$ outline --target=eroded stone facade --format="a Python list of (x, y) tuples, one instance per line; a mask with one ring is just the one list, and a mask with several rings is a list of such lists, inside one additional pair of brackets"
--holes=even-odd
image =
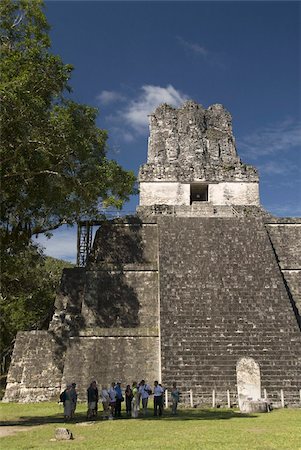
[(236, 151), (235, 141), (232, 131), (232, 119), (230, 114), (222, 105), (216, 104), (206, 109), (192, 101), (187, 101), (181, 108), (176, 109), (166, 105), (160, 105), (150, 117), (150, 136), (148, 146), (148, 159), (146, 164), (142, 165), (139, 173), (140, 191), (140, 206), (148, 206), (156, 204), (177, 205), (191, 205), (190, 193), (192, 183), (208, 184), (208, 201), (215, 205), (259, 205), (258, 176), (256, 168), (242, 163)]
[(236, 365), (243, 358), (252, 358), (260, 367), (261, 385), (273, 399), (279, 397), (281, 388), (291, 403), (298, 402), (301, 378), (300, 287), (301, 254), (300, 241), (301, 219), (280, 219), (273, 217), (259, 205), (258, 176), (255, 168), (242, 163), (236, 152), (230, 114), (220, 105), (212, 105), (207, 110), (193, 102), (187, 102), (179, 110), (163, 104), (151, 116), (148, 162), (139, 170), (140, 202), (136, 216), (103, 222), (96, 234), (86, 267), (65, 270), (55, 306), (56, 310), (48, 331), (18, 333), (4, 400), (31, 401), (57, 398), (65, 383), (74, 381), (78, 384), (80, 399), (84, 400), (87, 386), (95, 378), (99, 384), (108, 384), (117, 379), (124, 384), (144, 378), (151, 384), (157, 378), (169, 389), (175, 380), (183, 393), (192, 388), (196, 402), (208, 401), (214, 388), (218, 400), (229, 391), (233, 402), (237, 397)]

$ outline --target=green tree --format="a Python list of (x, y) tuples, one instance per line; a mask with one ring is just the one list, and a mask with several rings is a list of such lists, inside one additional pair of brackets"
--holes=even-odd
[(50, 53), (49, 25), (43, 12), (43, 2), (39, 0), (1, 0), (0, 7), (1, 24), (0, 29), (1, 50), (0, 75), (1, 178), (2, 182), (1, 213), (2, 235), (9, 235), (15, 241), (43, 232), (54, 229), (65, 223), (71, 224), (83, 217), (94, 218), (99, 215), (99, 203), (120, 207), (133, 191), (135, 178), (132, 172), (125, 171), (114, 161), (106, 159), (106, 145), (107, 133), (96, 126), (97, 109), (70, 101), (70, 88), (68, 83), (73, 67), (64, 64), (59, 56)]
[(0, 343), (3, 348), (9, 344), (18, 330), (43, 327), (43, 320), (52, 310), (56, 286), (45, 265), (45, 258), (41, 251), (30, 239), (34, 235), (53, 230), (63, 224), (72, 224), (82, 218), (91, 219), (100, 217), (99, 205), (121, 207), (123, 203), (134, 190), (135, 177), (133, 173), (122, 169), (116, 162), (106, 157), (106, 148), (107, 133), (96, 126), (97, 109), (71, 101), (71, 89), (68, 84), (73, 66), (64, 64), (59, 56), (53, 55), (50, 50), (49, 27), (43, 9), (43, 2), (39, 0), (0, 0), (0, 41), (1, 49), (0, 72), (0, 134), (1, 193), (0, 234), (2, 243), (1, 250), (1, 274), (2, 280), (0, 304), (2, 339)]

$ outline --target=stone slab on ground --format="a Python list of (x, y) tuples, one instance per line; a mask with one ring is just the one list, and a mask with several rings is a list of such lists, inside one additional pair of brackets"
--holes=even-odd
[(268, 403), (264, 400), (260, 400), (254, 401), (256, 400), (252, 400), (250, 401), (245, 401), (241, 403), (240, 410), (243, 413), (262, 413), (269, 412), (269, 410)]
[(56, 428), (55, 433), (55, 439), (58, 440), (72, 440), (73, 438), (72, 432), (69, 430), (65, 428)]

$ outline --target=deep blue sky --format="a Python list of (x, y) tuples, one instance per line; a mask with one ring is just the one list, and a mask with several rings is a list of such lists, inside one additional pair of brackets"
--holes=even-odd
[[(74, 100), (100, 107), (98, 125), (109, 131), (109, 154), (126, 168), (136, 171), (146, 159), (148, 133), (146, 115), (159, 103), (170, 102), (177, 106), (186, 98), (192, 98), (206, 107), (214, 103), (222, 103), (231, 112), (238, 153), (244, 161), (259, 167), (261, 178), (260, 188), (262, 205), (277, 216), (301, 216), (300, 95), (301, 72), (300, 67), (300, 2), (226, 2), (159, 2), (46, 1), (46, 14), (51, 27), (52, 51), (61, 56), (64, 62), (75, 66), (71, 81)], [(47, 252), (71, 259), (68, 252), (55, 253), (59, 242), (53, 238), (47, 244)], [(71, 235), (64, 230), (58, 233), (67, 242)], [(126, 209), (134, 210), (138, 199), (133, 199)]]

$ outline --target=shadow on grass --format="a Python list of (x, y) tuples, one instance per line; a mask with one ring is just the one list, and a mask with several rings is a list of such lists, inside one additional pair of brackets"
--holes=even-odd
[[(179, 410), (177, 415), (172, 415), (169, 410), (165, 410), (161, 417), (151, 415), (153, 414), (152, 410), (148, 410), (148, 415), (144, 416), (141, 412), (137, 420), (150, 421), (165, 421), (210, 420), (227, 420), (235, 418), (255, 418), (258, 416), (245, 414), (231, 410), (196, 409), (188, 409), (186, 410)], [(82, 412), (76, 413), (75, 418), (66, 422), (60, 413), (52, 415), (36, 417), (30, 416), (22, 416), (17, 420), (0, 421), (0, 426), (33, 426), (49, 424), (67, 424), (65, 425), (87, 422), (102, 422), (108, 420), (102, 418), (102, 411), (99, 411), (99, 415), (96, 420), (87, 420), (86, 413)], [(118, 421), (125, 420), (136, 420), (129, 417), (126, 417), (125, 412), (121, 418), (113, 419)]]

